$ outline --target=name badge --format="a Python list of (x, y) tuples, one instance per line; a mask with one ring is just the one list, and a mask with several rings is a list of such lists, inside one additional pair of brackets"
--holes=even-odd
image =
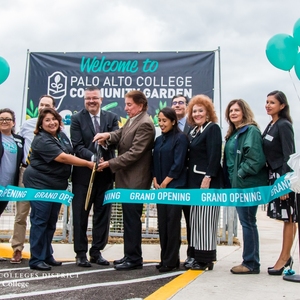
[(266, 134), (265, 139), (271, 141), (273, 140), (273, 137), (268, 134)]

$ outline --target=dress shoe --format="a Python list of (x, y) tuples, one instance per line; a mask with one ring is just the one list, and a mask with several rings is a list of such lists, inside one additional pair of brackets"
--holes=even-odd
[(176, 267), (170, 266), (162, 266), (159, 268), (159, 272), (164, 273), (162, 272), (167, 272), (174, 271), (178, 269), (178, 267), (174, 266)]
[(114, 260), (113, 263), (114, 265), (121, 264), (127, 260), (127, 258), (125, 255), (124, 257), (118, 260)]
[(31, 269), (45, 271), (51, 270), (51, 266), (50, 266), (44, 262), (41, 262), (36, 265), (31, 265), (30, 268)]
[[(291, 255), (290, 258), (289, 258), (284, 266), (285, 267), (291, 266), (289, 267), (292, 268), (293, 263), (293, 259)], [(268, 269), (274, 269), (274, 265), (273, 267), (268, 267)]]
[(183, 264), (185, 268), (186, 265), (192, 264), (195, 259), (192, 257), (188, 256), (184, 262)]
[(76, 260), (76, 265), (82, 267), (91, 267), (91, 265), (89, 261), (88, 261), (86, 257), (77, 257)]
[(117, 270), (128, 270), (137, 269), (141, 269), (143, 268), (143, 264), (141, 263), (136, 263), (128, 261), (124, 261), (124, 262), (120, 264), (117, 264), (113, 267)]
[(19, 250), (15, 250), (13, 254), (13, 256), (10, 261), (10, 263), (15, 264), (21, 263), (22, 259), (22, 252)]
[(105, 259), (103, 258), (101, 254), (97, 257), (90, 257), (90, 261), (91, 263), (95, 263), (99, 265), (109, 265), (109, 262)]
[(271, 275), (282, 275), (283, 272), (286, 267), (289, 267), (289, 270), (291, 270), (293, 265), (293, 259), (294, 258), (290, 257), (284, 266), (281, 268), (280, 269), (268, 268), (268, 274)]
[(51, 258), (50, 259), (45, 261), (48, 265), (53, 266), (61, 266), (62, 264), (62, 262), (56, 261), (53, 257)]
[(162, 266), (162, 262), (161, 262), (155, 266), (157, 268), (155, 269), (160, 269)]
[(204, 270), (208, 269), (209, 270), (213, 270), (214, 264), (213, 262), (205, 263), (196, 261), (195, 259), (191, 267), (191, 270)]
[(240, 265), (233, 267), (230, 271), (232, 272), (230, 273), (237, 274), (259, 274), (260, 272), (260, 270), (258, 269), (254, 270), (254, 269), (252, 270), (242, 265)]

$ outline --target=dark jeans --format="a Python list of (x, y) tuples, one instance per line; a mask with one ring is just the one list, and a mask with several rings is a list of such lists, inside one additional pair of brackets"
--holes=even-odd
[(236, 207), (240, 222), (242, 226), (243, 238), (243, 260), (242, 264), (251, 270), (259, 270), (260, 266), (259, 259), (259, 240), (258, 231), (256, 223), (256, 215), (258, 206), (253, 206), (249, 207)]
[(30, 247), (31, 257), (29, 261), (29, 266), (35, 266), (41, 262), (49, 260), (52, 258), (53, 251), (51, 243), (56, 229), (56, 225), (61, 205), (60, 203), (51, 202), (43, 201), (30, 201), (31, 208), (30, 219), (31, 224), (30, 233)]

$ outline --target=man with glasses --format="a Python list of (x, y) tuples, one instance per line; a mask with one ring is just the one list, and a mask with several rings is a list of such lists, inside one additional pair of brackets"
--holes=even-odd
[[(76, 254), (76, 265), (82, 267), (91, 267), (91, 263), (95, 263), (101, 265), (109, 265), (108, 261), (102, 257), (101, 252), (107, 244), (108, 238), (111, 209), (111, 205), (103, 205), (105, 191), (113, 188), (113, 175), (109, 167), (102, 172), (96, 172), (88, 208), (85, 211), (85, 205), (91, 173), (91, 169), (84, 167), (75, 167), (74, 165), (72, 176), (73, 191), (74, 197), (72, 203), (74, 238), (74, 250)], [(98, 87), (93, 86), (86, 89), (84, 95), (84, 106), (86, 107), (71, 117), (71, 139), (76, 156), (93, 162), (96, 150), (95, 143), (92, 142), (95, 135), (100, 132), (110, 132), (118, 129), (118, 122), (117, 115), (111, 112), (101, 110), (102, 101), (101, 92)], [(88, 243), (87, 234), (89, 212), (93, 204), (93, 212), (92, 245), (89, 251), (90, 261), (87, 260)], [(109, 147), (101, 148), (102, 156), (104, 160), (108, 160), (114, 157), (115, 148)]]
[[(186, 113), (186, 109), (188, 102), (188, 98), (185, 96), (181, 94), (177, 95), (175, 95), (172, 99), (172, 107), (175, 111), (177, 116), (178, 124), (178, 128), (179, 126), (180, 130), (187, 134), (188, 134), (191, 129), (191, 127), (187, 122)], [(187, 258), (184, 263), (184, 266), (189, 269), (189, 266), (193, 263), (194, 259), (194, 256), (193, 249), (190, 245), (190, 206), (184, 205), (182, 207), (186, 222), (186, 231), (188, 244), (187, 251)]]
[[(13, 255), (10, 261), (13, 264), (21, 263), (22, 257), (22, 251), (24, 247), (25, 238), (26, 234), (27, 218), (30, 208), (30, 201), (16, 201), (16, 213), (15, 218), (13, 235), (11, 239), (11, 245), (13, 249)], [(23, 174), (27, 166), (27, 159), (33, 138), (34, 138), (34, 132), (37, 122), (37, 118), (32, 118), (25, 121), (22, 125), (20, 130), (19, 135), (23, 137), (25, 141), (24, 148), (24, 154), (22, 164), (20, 171), (19, 182), (19, 186), (24, 187), (23, 182)], [(49, 95), (42, 95), (39, 100), (38, 110), (39, 114), (43, 108), (55, 108), (55, 101), (53, 97)]]

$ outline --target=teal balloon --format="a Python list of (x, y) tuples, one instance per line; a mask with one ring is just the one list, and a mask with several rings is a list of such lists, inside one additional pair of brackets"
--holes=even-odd
[(266, 55), (271, 64), (277, 68), (285, 71), (289, 71), (294, 65), (296, 61), (296, 57), (298, 52), (298, 46), (296, 40), (291, 36), (287, 34), (275, 34), (268, 42), (266, 48)]
[(300, 80), (300, 53), (298, 53), (296, 58), (296, 62), (294, 68), (295, 68), (295, 72), (299, 80)]
[(296, 41), (299, 47), (300, 45), (300, 19), (298, 19), (294, 25), (293, 32), (293, 36)]
[(10, 72), (10, 68), (8, 63), (7, 62), (4, 58), (0, 57), (0, 84), (2, 84), (8, 77)]

